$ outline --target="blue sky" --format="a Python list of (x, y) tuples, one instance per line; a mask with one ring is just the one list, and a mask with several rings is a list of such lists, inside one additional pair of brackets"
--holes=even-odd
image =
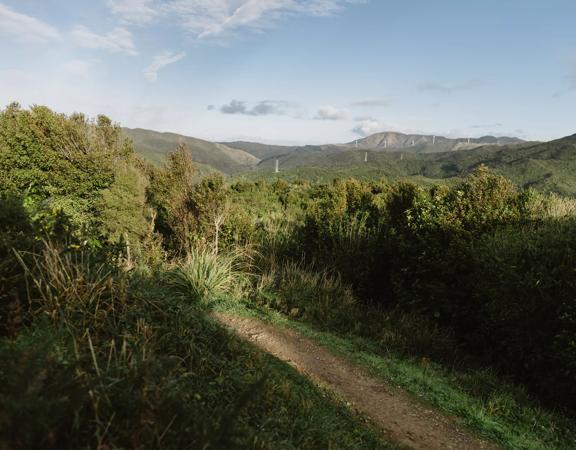
[(114, 0), (0, 0), (0, 105), (18, 101), (24, 105), (43, 104), (65, 113), (81, 111), (91, 115), (103, 113), (126, 126), (171, 131), (212, 140), (255, 140), (273, 143), (313, 143), (346, 142), (374, 132), (389, 130), (454, 136), (508, 135), (544, 140), (576, 133), (576, 2), (569, 0)]

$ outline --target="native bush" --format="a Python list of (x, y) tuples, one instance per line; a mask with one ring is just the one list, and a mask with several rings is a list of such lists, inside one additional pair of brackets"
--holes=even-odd
[(507, 227), (485, 236), (475, 246), (474, 259), (476, 268), (473, 281), (474, 287), (473, 295), (477, 302), (482, 305), (480, 321), (481, 329), (477, 334), (477, 339), (481, 341), (489, 358), (531, 386), (550, 400), (576, 407), (576, 389), (573, 382), (576, 375), (576, 282), (573, 277), (576, 264), (576, 223), (573, 218), (568, 220), (554, 220)]
[(0, 336), (15, 333), (22, 323), (23, 317), (23, 312), (26, 302), (26, 292), (23, 268), (18, 263), (14, 250), (29, 251), (34, 246), (34, 229), (28, 213), (23, 205), (22, 199), (11, 195), (0, 195)]
[(100, 116), (95, 120), (90, 120), (78, 113), (70, 116), (55, 113), (46, 107), (35, 106), (26, 111), (17, 104), (12, 104), (0, 113), (0, 165), (3, 169), (0, 179), (0, 192), (10, 192), (17, 195), (22, 195), (26, 192), (28, 201), (47, 204), (60, 203), (50, 209), (55, 210), (67, 208), (67, 213), (77, 225), (83, 225), (86, 220), (94, 221), (95, 205), (99, 198), (102, 190), (108, 188), (114, 180), (114, 163), (118, 160), (127, 158), (132, 152), (131, 144), (122, 137), (120, 126), (113, 124), (106, 116)]

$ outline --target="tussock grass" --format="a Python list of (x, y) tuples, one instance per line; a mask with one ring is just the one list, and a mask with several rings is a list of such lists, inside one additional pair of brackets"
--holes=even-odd
[(126, 280), (121, 271), (109, 263), (105, 258), (99, 257), (93, 252), (82, 248), (70, 247), (50, 241), (44, 241), (39, 252), (27, 255), (16, 253), (16, 257), (25, 270), (30, 302), (33, 311), (38, 311), (53, 318), (59, 317), (65, 320), (75, 314), (84, 316), (104, 314), (106, 310), (114, 309), (116, 300), (122, 301), (126, 295)]
[(247, 249), (241, 249), (218, 253), (208, 246), (195, 246), (190, 249), (187, 255), (183, 260), (178, 262), (166, 272), (166, 281), (173, 291), (185, 298), (189, 298), (193, 301), (209, 300), (226, 295), (237, 297), (244, 292), (249, 280), (252, 255)]

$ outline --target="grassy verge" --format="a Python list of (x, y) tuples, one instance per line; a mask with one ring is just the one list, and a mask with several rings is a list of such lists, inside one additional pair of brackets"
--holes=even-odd
[(225, 304), (216, 306), (241, 315), (254, 316), (267, 322), (292, 328), (342, 357), (366, 369), (372, 374), (401, 387), (447, 414), (455, 416), (459, 422), (480, 436), (492, 440), (509, 449), (572, 449), (576, 440), (576, 424), (561, 414), (549, 411), (540, 407), (519, 388), (502, 380), (488, 371), (466, 371), (453, 369), (422, 359), (400, 357), (391, 352), (382, 353), (381, 347), (372, 340), (349, 333), (337, 333), (319, 330), (310, 325), (292, 320), (277, 312), (264, 308), (249, 308), (236, 304)]

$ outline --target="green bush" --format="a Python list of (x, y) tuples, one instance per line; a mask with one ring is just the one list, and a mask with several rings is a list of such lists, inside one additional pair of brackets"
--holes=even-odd
[[(545, 398), (575, 408), (572, 380), (575, 374), (575, 295), (572, 277), (576, 266), (574, 242), (576, 238), (573, 201), (531, 191), (519, 192), (511, 182), (481, 167), (458, 185), (434, 187), (427, 191), (413, 184), (403, 182), (386, 186), (347, 181), (317, 188), (307, 209), (304, 224), (295, 237), (301, 239), (309, 260), (336, 269), (345, 283), (351, 283), (356, 294), (365, 302), (367, 311), (375, 305), (399, 308), (410, 315), (414, 313), (446, 329), (455, 331), (458, 342), (471, 352), (521, 380)], [(368, 334), (379, 336), (378, 329), (371, 328)]]
[(484, 236), (475, 247), (474, 257), (475, 261), (474, 294), (476, 301), (482, 305), (481, 332), (477, 336), (483, 343), (490, 358), (541, 393), (549, 400), (575, 407), (576, 389), (574, 382), (576, 370), (576, 282), (574, 275), (576, 264), (576, 220), (570, 219), (505, 228), (491, 235)]
[(14, 250), (21, 251), (30, 251), (34, 244), (34, 230), (28, 213), (23, 205), (22, 199), (8, 195), (0, 195), (0, 336), (15, 333), (22, 324), (23, 316), (23, 311), (26, 307), (26, 287), (23, 269), (18, 262)]
[(0, 165), (3, 169), (0, 179), (0, 192), (9, 192), (16, 195), (23, 195), (26, 191), (29, 201), (43, 204), (53, 210), (65, 209), (76, 225), (84, 225), (86, 220), (93, 221), (96, 203), (99, 199), (101, 191), (109, 187), (114, 181), (114, 163), (119, 159), (124, 159), (132, 153), (132, 146), (121, 136), (121, 129), (104, 116), (100, 116), (95, 120), (90, 120), (80, 114), (69, 116), (55, 113), (46, 107), (35, 106), (28, 110), (21, 109), (18, 104), (12, 104), (0, 113)]

